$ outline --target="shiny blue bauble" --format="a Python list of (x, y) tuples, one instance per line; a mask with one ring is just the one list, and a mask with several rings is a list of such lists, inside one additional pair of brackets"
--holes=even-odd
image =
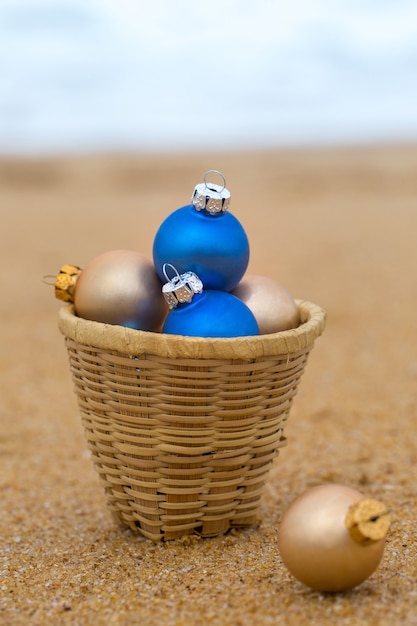
[(231, 291), (239, 283), (247, 268), (249, 260), (249, 243), (246, 233), (239, 221), (231, 213), (227, 212), (215, 215), (211, 215), (205, 211), (197, 211), (192, 204), (179, 208), (169, 215), (161, 225), (156, 234), (153, 246), (153, 258), (155, 268), (160, 278), (164, 280), (162, 268), (165, 262), (172, 264), (180, 274), (189, 271), (196, 273), (203, 283), (204, 289)]
[(254, 316), (247, 306), (235, 296), (227, 292), (215, 290), (208, 290), (194, 296), (191, 302), (178, 305), (168, 313), (162, 329), (162, 333), (201, 337), (221, 337), (225, 338), (254, 335), (259, 335), (258, 325)]

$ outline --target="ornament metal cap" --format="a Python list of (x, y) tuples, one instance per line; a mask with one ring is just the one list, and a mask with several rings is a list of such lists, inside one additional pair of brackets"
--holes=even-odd
[[(226, 180), (222, 173), (217, 170), (208, 170), (204, 176), (204, 182), (196, 185), (191, 198), (192, 204), (197, 211), (206, 210), (210, 215), (214, 215), (225, 212), (229, 209), (231, 196), (230, 192), (226, 187)], [(216, 184), (211, 182), (207, 183), (207, 176), (211, 173), (218, 174), (222, 179), (223, 185)]]
[(67, 264), (61, 267), (60, 271), (55, 280), (54, 286), (55, 288), (55, 297), (60, 300), (71, 303), (74, 301), (74, 292), (77, 279), (82, 270), (77, 266)]
[[(181, 303), (190, 303), (195, 293), (201, 293), (203, 289), (203, 283), (194, 272), (188, 271), (180, 275), (174, 266), (166, 262), (163, 266), (163, 272), (165, 277), (168, 282), (162, 286), (162, 293), (166, 301), (170, 308), (174, 308)], [(165, 269), (168, 267), (172, 268), (177, 274), (170, 280)]]

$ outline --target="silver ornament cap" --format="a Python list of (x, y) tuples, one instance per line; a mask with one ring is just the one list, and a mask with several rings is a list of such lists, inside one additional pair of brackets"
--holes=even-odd
[[(231, 195), (229, 191), (226, 187), (226, 180), (222, 173), (217, 170), (208, 170), (204, 176), (204, 182), (200, 183), (196, 185), (191, 198), (192, 204), (197, 211), (206, 210), (210, 215), (214, 215), (226, 212), (229, 208), (230, 204)], [(223, 181), (222, 185), (210, 182), (207, 182), (208, 175), (213, 173), (219, 175)]]
[[(165, 277), (168, 282), (162, 286), (162, 293), (166, 301), (170, 308), (175, 308), (182, 303), (190, 303), (196, 293), (201, 293), (203, 290), (203, 284), (199, 277), (194, 272), (188, 271), (180, 275), (174, 266), (166, 262), (163, 266), (163, 272)], [(167, 267), (170, 267), (176, 273), (174, 277), (170, 279), (167, 274)]]

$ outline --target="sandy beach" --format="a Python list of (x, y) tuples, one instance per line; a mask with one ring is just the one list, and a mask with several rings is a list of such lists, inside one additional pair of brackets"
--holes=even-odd
[[(185, 626), (335, 625), (417, 626), (417, 438), (416, 423), (417, 401), (417, 146), (380, 146), (201, 154), (123, 154), (17, 159), (0, 158), (1, 391), (0, 476), (0, 625), (108, 625)], [(285, 431), (289, 442), (276, 459), (262, 499), (259, 525), (212, 539), (191, 538), (155, 544), (115, 525), (107, 509), (104, 495), (87, 450), (62, 337), (57, 328), (58, 301), (41, 277), (56, 274), (66, 262), (84, 267), (96, 254), (118, 248), (135, 249), (151, 257), (153, 238), (160, 223), (173, 210), (188, 203), (195, 184), (212, 168), (223, 171), (232, 195), (231, 210), (246, 228), (251, 247), (250, 273), (266, 275), (282, 283), (296, 297), (320, 304), (327, 312), (327, 327), (312, 351)], [(280, 518), (292, 500), (310, 486), (329, 482), (345, 484), (387, 504), (393, 520), (383, 559), (375, 574), (355, 589), (341, 594), (324, 594), (309, 590), (290, 575), (281, 561), (277, 541)]]

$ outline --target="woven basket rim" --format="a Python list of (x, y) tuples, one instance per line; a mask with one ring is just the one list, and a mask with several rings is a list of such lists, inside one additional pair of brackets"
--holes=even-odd
[(126, 355), (152, 354), (161, 357), (172, 358), (223, 359), (240, 359), (247, 360), (274, 355), (295, 353), (312, 346), (314, 342), (323, 332), (327, 313), (319, 306), (310, 302), (297, 300), (301, 322), (297, 328), (276, 333), (263, 335), (228, 338), (211, 338), (189, 337), (144, 331), (87, 320), (76, 316), (72, 304), (62, 306), (59, 311), (58, 326), (61, 333), (79, 344), (117, 352)]

